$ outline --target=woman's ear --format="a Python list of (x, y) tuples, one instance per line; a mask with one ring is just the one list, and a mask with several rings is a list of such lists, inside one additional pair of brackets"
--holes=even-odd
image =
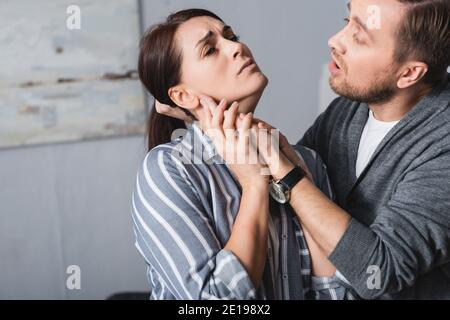
[(171, 99), (176, 105), (180, 107), (188, 110), (192, 110), (198, 107), (200, 104), (198, 97), (199, 96), (192, 91), (193, 90), (188, 89), (181, 85), (177, 85), (177, 86), (172, 87), (168, 90), (168, 94)]

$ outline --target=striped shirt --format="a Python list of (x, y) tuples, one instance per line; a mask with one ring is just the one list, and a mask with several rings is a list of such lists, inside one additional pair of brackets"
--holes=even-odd
[[(340, 299), (349, 298), (349, 291), (339, 277), (317, 278), (311, 276), (311, 261), (308, 248), (298, 219), (290, 206), (277, 203), (268, 194), (270, 207), (267, 258), (260, 287), (256, 289), (246, 271), (236, 256), (224, 248), (231, 234), (233, 225), (240, 207), (241, 189), (233, 174), (217, 153), (212, 142), (194, 123), (183, 131), (179, 131), (180, 137), (169, 143), (157, 146), (148, 153), (138, 171), (132, 198), (132, 216), (137, 248), (147, 264), (147, 275), (151, 288), (151, 299), (304, 299), (309, 296), (314, 299)], [(312, 174), (315, 184), (331, 199), (332, 193), (324, 165), (313, 150), (296, 146)]]

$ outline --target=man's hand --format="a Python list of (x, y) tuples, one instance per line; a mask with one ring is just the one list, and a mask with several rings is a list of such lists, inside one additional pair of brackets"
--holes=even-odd
[[(264, 146), (258, 146), (258, 148), (268, 164), (272, 177), (276, 180), (281, 179), (294, 168), (295, 165), (300, 166), (305, 172), (310, 180), (313, 181), (312, 176), (303, 159), (290, 144), (285, 136), (280, 131), (261, 119), (254, 119), (257, 121), (261, 134), (267, 132), (268, 136), (263, 141), (267, 140), (268, 144)], [(278, 139), (278, 143), (274, 143), (273, 139)]]
[(158, 113), (161, 114), (185, 121), (186, 122), (191, 123), (195, 120), (193, 118), (189, 116), (185, 113), (179, 108), (168, 106), (170, 105), (163, 104), (156, 100), (155, 101), (155, 108)]

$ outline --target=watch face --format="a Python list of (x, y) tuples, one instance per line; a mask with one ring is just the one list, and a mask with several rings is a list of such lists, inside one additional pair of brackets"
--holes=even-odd
[(287, 201), (284, 189), (282, 185), (274, 182), (273, 181), (270, 185), (270, 187), (269, 192), (273, 199), (280, 203), (286, 203)]

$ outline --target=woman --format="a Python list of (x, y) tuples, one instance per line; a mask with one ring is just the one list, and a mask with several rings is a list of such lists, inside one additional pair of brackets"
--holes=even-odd
[[(147, 262), (147, 272), (152, 289), (151, 299), (303, 299), (308, 296), (319, 298), (344, 298), (347, 291), (334, 275), (335, 270), (311, 238), (305, 233), (290, 208), (276, 203), (269, 197), (268, 176), (260, 174), (265, 165), (259, 160), (253, 163), (234, 163), (228, 160), (257, 151), (246, 139), (254, 121), (252, 114), (268, 82), (254, 61), (250, 51), (218, 16), (206, 10), (191, 9), (178, 12), (168, 17), (167, 21), (151, 28), (144, 35), (140, 43), (139, 72), (141, 81), (155, 99), (201, 121), (193, 124), (157, 113), (154, 107), (149, 118), (149, 151), (138, 173), (133, 198), (133, 217), (137, 248)], [(314, 179), (322, 190), (331, 196), (325, 170), (311, 150), (299, 149)], [(235, 141), (237, 146), (225, 152), (214, 144), (212, 138), (202, 133), (213, 124), (232, 130), (239, 129), (240, 135), (231, 137), (222, 131), (222, 141)], [(202, 107), (200, 99), (204, 94), (222, 103), (210, 114)], [(186, 129), (184, 136), (171, 141), (172, 133), (178, 129)], [(236, 101), (228, 109), (226, 101)], [(311, 266), (317, 277), (311, 277)]]

